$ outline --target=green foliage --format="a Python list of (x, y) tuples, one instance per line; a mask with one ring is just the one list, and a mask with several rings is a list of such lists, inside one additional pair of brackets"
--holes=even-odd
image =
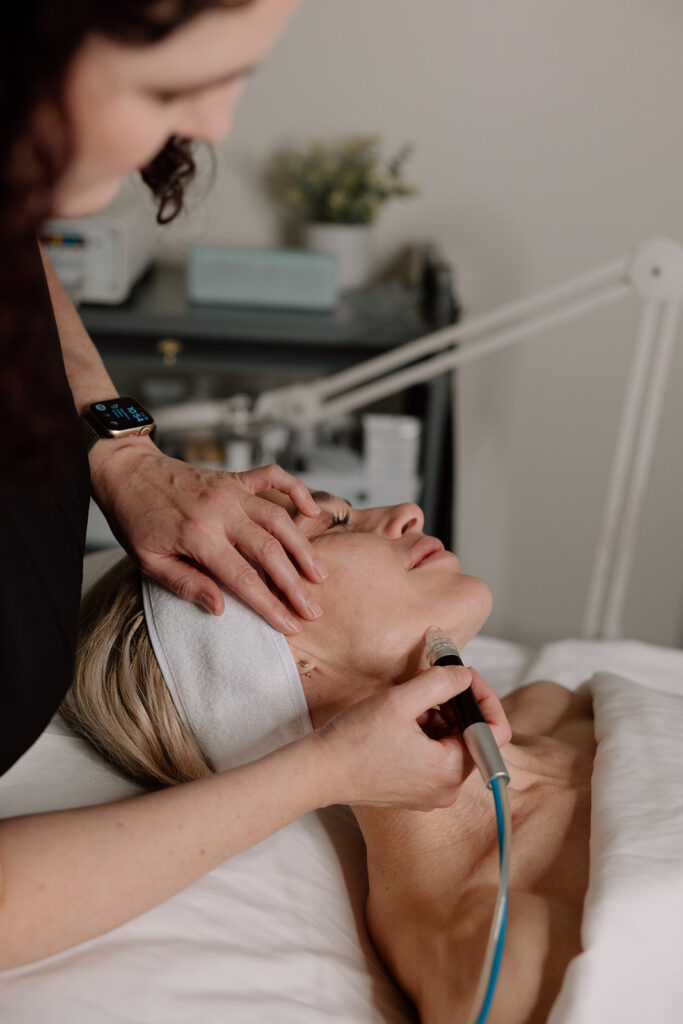
[(392, 159), (384, 163), (380, 159), (379, 138), (359, 135), (345, 138), (334, 144), (314, 143), (302, 150), (290, 148), (281, 150), (274, 155), (266, 175), (266, 183), (271, 194), (302, 221), (327, 223), (364, 224), (373, 222), (381, 206), (390, 198), (414, 196), (419, 190), (403, 181), (403, 165), (413, 149), (409, 145), (403, 146)]

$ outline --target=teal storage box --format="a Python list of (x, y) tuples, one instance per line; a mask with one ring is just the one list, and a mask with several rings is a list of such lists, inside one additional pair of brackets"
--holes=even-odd
[(294, 250), (266, 250), (195, 246), (189, 250), (187, 269), (187, 292), (189, 300), (194, 303), (227, 305), (240, 307), (326, 311), (335, 307), (337, 296), (336, 258), (332, 254)]

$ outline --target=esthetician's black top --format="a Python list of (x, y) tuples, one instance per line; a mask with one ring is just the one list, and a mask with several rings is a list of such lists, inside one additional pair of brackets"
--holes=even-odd
[[(0, 774), (8, 769), (43, 731), (71, 683), (76, 634), (89, 495), (89, 470), (77, 414), (68, 384), (46, 283), (43, 278), (34, 301), (49, 330), (40, 333), (40, 366), (35, 387), (30, 380), (21, 389), (26, 395), (26, 432), (30, 443), (32, 415), (44, 400), (54, 421), (54, 444), (49, 445), (49, 464), (37, 479), (23, 479), (21, 475), (0, 478)], [(1, 347), (0, 373), (9, 372), (11, 354)]]

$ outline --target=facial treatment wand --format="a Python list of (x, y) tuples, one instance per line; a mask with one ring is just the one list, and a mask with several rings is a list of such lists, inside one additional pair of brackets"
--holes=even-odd
[[(510, 778), (490, 728), (484, 717), (473, 693), (469, 686), (466, 690), (452, 698), (442, 708), (442, 713), (447, 707), (460, 731), (464, 742), (487, 787), (491, 788), (492, 779), (499, 778), (506, 786)], [(426, 652), (430, 666), (455, 665), (464, 666), (459, 652), (453, 641), (437, 627), (431, 627), (426, 636)]]
[[(511, 832), (511, 820), (507, 789), (510, 778), (492, 734), (470, 687), (440, 707), (447, 722), (452, 719), (459, 728), (464, 742), (482, 776), (487, 787), (491, 789), (495, 804), (499, 849), (500, 880), (483, 963), (477, 988), (467, 1024), (486, 1024), (498, 980), (506, 933)], [(426, 638), (426, 652), (430, 665), (463, 665), (458, 648), (437, 626), (428, 631)]]

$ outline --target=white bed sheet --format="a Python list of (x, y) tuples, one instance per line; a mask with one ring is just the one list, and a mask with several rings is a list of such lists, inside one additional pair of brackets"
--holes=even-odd
[[(20, 1024), (129, 1024), (226, 1024), (261, 1024), (268, 1019), (283, 1024), (317, 1024), (324, 1021), (354, 1024), (409, 1024), (413, 1013), (378, 962), (362, 922), (366, 885), (362, 838), (348, 810), (334, 808), (308, 815), (265, 842), (225, 864), (161, 906), (103, 936), (54, 957), (0, 976), (0, 1020)], [(586, 644), (576, 640), (552, 644), (540, 651), (482, 636), (469, 643), (464, 655), (503, 695), (522, 681), (545, 676), (573, 685), (602, 668), (637, 678), (645, 674), (663, 689), (683, 689), (683, 653), (641, 644)], [(111, 769), (56, 718), (43, 736), (0, 782), (0, 816), (109, 800), (135, 793), (136, 787)]]
[(589, 641), (568, 639), (545, 644), (520, 673), (519, 681), (520, 685), (534, 680), (547, 679), (560, 683), (572, 689), (598, 672), (608, 672), (665, 692), (683, 694), (683, 650), (658, 646), (633, 640), (613, 641)]
[(683, 938), (683, 692), (666, 693), (647, 684), (641, 685), (613, 673), (599, 672), (587, 683), (592, 693), (597, 747), (591, 785), (590, 875), (581, 921), (582, 952), (570, 962), (547, 1024), (583, 1024), (597, 1020), (603, 1024), (627, 1024), (644, 1021), (671, 1022), (681, 1019), (683, 1004), (683, 975), (680, 968)]
[[(362, 835), (347, 808), (332, 808), (305, 816), (265, 842), (226, 863), (161, 906), (103, 936), (54, 957), (0, 976), (0, 1021), (21, 1024), (168, 1024), (263, 1024), (267, 1019), (282, 1024), (318, 1024), (323, 1021), (353, 1024), (406, 1024), (415, 1020), (412, 1010), (381, 966), (363, 924), (367, 886)], [(112, 800), (141, 791), (109, 767), (57, 717), (34, 746), (0, 781), (0, 817)], [(466, 657), (502, 690), (512, 688), (529, 662), (530, 650), (506, 641), (478, 637), (468, 647)], [(96, 559), (99, 570), (112, 562), (111, 554)]]

